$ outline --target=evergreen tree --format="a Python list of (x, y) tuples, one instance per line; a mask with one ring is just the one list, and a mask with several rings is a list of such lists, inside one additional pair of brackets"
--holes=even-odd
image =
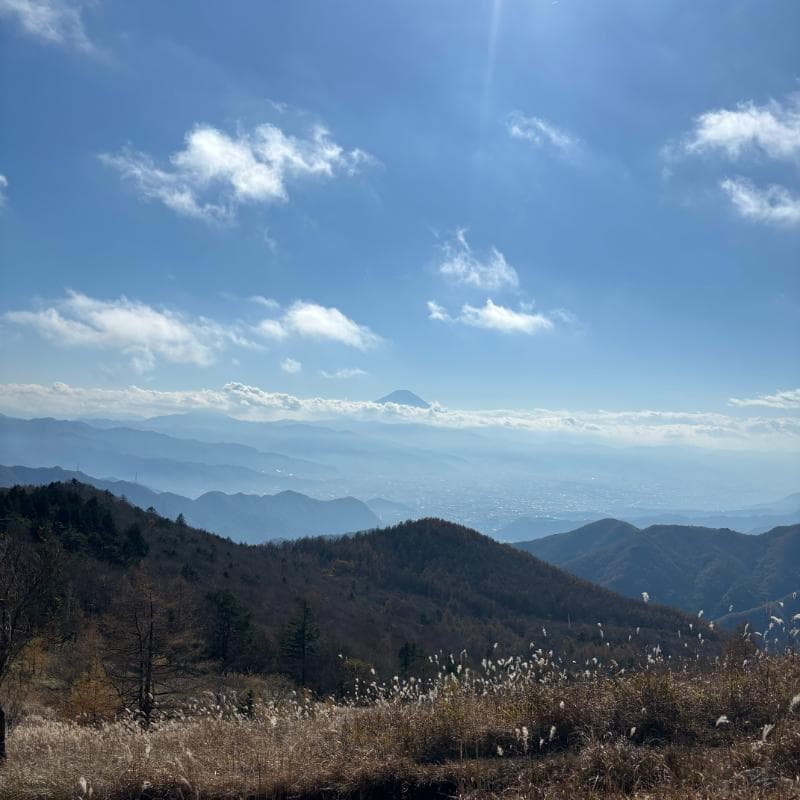
[(419, 667), (422, 658), (416, 643), (406, 641), (401, 647), (398, 654), (400, 673), (402, 677), (407, 678), (414, 674), (415, 670)]
[(210, 622), (211, 626), (209, 638), (209, 654), (212, 659), (219, 661), (221, 670), (225, 671), (232, 668), (249, 668), (248, 657), (253, 646), (256, 633), (251, 611), (231, 592), (226, 590), (214, 593), (209, 597), (212, 611)]
[(311, 657), (315, 652), (320, 633), (310, 606), (307, 600), (303, 599), (297, 616), (285, 626), (281, 639), (281, 655), (290, 674), (301, 686), (305, 687), (307, 683), (309, 666)]

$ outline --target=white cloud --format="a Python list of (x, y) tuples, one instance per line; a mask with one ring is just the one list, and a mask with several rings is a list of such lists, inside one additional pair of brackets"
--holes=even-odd
[(701, 153), (711, 151), (721, 151), (731, 159), (737, 160), (747, 151), (760, 151), (771, 159), (795, 161), (800, 160), (800, 106), (796, 100), (786, 105), (773, 101), (760, 107), (752, 102), (739, 103), (735, 109), (719, 109), (706, 112), (696, 117), (694, 130), (683, 145), (687, 153)]
[(168, 167), (159, 167), (149, 155), (127, 148), (115, 154), (100, 154), (100, 160), (116, 169), (147, 198), (159, 200), (177, 213), (207, 221), (224, 221), (233, 218), (238, 207), (243, 204), (287, 202), (289, 198), (288, 185), (306, 178), (329, 179), (340, 173), (353, 174), (373, 159), (361, 149), (346, 151), (331, 138), (327, 129), (317, 124), (306, 139), (288, 135), (275, 125), (263, 123), (249, 132), (239, 132), (232, 136), (209, 125), (198, 125), (186, 134), (183, 149), (171, 155)]
[[(265, 318), (255, 326), (254, 331), (264, 338), (279, 341), (293, 335), (311, 339), (333, 341), (362, 350), (366, 350), (378, 345), (383, 340), (366, 326), (358, 324), (334, 307), (326, 307), (316, 303), (304, 301), (296, 301), (278, 318)], [(271, 308), (280, 309), (279, 303), (261, 298), (254, 301)]]
[(294, 359), (287, 357), (281, 361), (280, 367), (283, 372), (290, 374), (296, 374), (302, 372), (302, 363)]
[(368, 328), (353, 321), (336, 308), (303, 301), (297, 301), (291, 305), (284, 315), (282, 323), (284, 329), (295, 333), (303, 337), (338, 342), (362, 350), (366, 350), (376, 346), (383, 340)]
[(448, 313), (446, 308), (435, 301), (427, 301), (427, 306), (429, 314), (429, 318), (433, 320), (450, 322), (448, 321), (452, 321), (452, 317)]
[(539, 148), (547, 147), (564, 157), (573, 158), (577, 155), (580, 148), (580, 140), (541, 117), (524, 115), (521, 111), (515, 110), (509, 114), (506, 120), (506, 127), (509, 134), (512, 138), (523, 140)]
[(358, 368), (343, 368), (330, 372), (323, 370), (319, 373), (326, 379), (348, 379), (363, 376), (368, 374), (365, 370)]
[(88, 52), (94, 51), (94, 47), (86, 33), (82, 20), (80, 4), (64, 2), (64, 0), (0, 0), (0, 15), (15, 19), (24, 32), (45, 42)]
[(46, 338), (64, 347), (80, 346), (119, 351), (126, 355), (137, 370), (145, 371), (153, 368), (157, 360), (206, 366), (213, 363), (218, 352), (229, 344), (248, 347), (255, 347), (236, 326), (225, 326), (203, 317), (192, 317), (167, 309), (158, 309), (123, 297), (109, 301), (95, 299), (71, 290), (65, 298), (48, 307), (32, 310), (9, 311), (3, 318), (12, 323), (33, 328)]
[(489, 290), (496, 290), (507, 287), (517, 287), (519, 282), (516, 270), (508, 264), (501, 252), (493, 247), (485, 260), (480, 260), (472, 251), (466, 239), (466, 231), (462, 229), (456, 233), (454, 241), (446, 243), (443, 248), (444, 258), (439, 267), (440, 274), (456, 284)]
[(494, 303), (491, 299), (487, 299), (485, 305), (480, 308), (464, 303), (458, 316), (453, 318), (445, 308), (434, 301), (428, 301), (429, 319), (447, 322), (456, 322), (479, 328), (498, 331), (504, 333), (516, 333), (533, 334), (544, 331), (551, 330), (554, 326), (552, 319), (542, 313), (534, 313), (524, 309), (519, 311)]
[(285, 339), (288, 335), (288, 331), (280, 321), (272, 319), (264, 319), (255, 326), (255, 331), (265, 338), (278, 341)]
[(754, 398), (730, 398), (729, 403), (734, 406), (741, 407), (763, 407), (776, 409), (791, 410), (800, 409), (800, 388), (796, 389), (779, 391), (772, 394), (760, 395)]
[[(702, 113), (695, 120), (694, 128), (681, 142), (668, 145), (664, 150), (665, 158), (672, 159), (681, 154), (696, 155), (719, 153), (733, 161), (742, 161), (747, 155), (760, 156), (769, 160), (800, 163), (800, 95), (792, 95), (786, 103), (771, 101), (763, 105), (757, 105), (751, 101), (740, 103), (733, 109), (716, 109)], [(791, 226), (800, 224), (800, 198), (785, 186), (775, 184), (759, 188), (749, 178), (738, 176), (720, 181), (720, 187), (740, 216), (756, 222)]]
[(491, 299), (488, 299), (483, 307), (476, 307), (466, 304), (462, 307), (460, 318), (465, 324), (481, 328), (496, 330), (506, 333), (521, 333), (532, 334), (540, 331), (552, 329), (553, 324), (550, 319), (539, 313), (531, 313), (524, 311), (515, 311), (509, 308), (494, 303)]
[(772, 185), (765, 188), (759, 188), (746, 179), (738, 177), (724, 180), (719, 184), (741, 216), (759, 222), (789, 225), (800, 225), (800, 198), (781, 185)]
[[(219, 352), (229, 346), (252, 349), (264, 349), (258, 340), (282, 341), (292, 336), (337, 342), (364, 351), (384, 341), (366, 326), (357, 323), (335, 308), (304, 301), (296, 301), (277, 319), (266, 318), (253, 325), (240, 322), (225, 324), (200, 316), (193, 316), (174, 310), (154, 307), (123, 297), (112, 300), (98, 300), (76, 291), (69, 291), (65, 298), (32, 310), (12, 310), (3, 315), (4, 321), (32, 328), (45, 338), (63, 347), (91, 347), (121, 352), (128, 357), (135, 368), (142, 372), (152, 369), (158, 360), (206, 367), (215, 362)], [(257, 296), (250, 301), (268, 308), (280, 310), (278, 302)], [(299, 371), (290, 367), (299, 364), (288, 357), (281, 366), (286, 372)]]
[(7, 201), (7, 195), (6, 191), (9, 184), (8, 180), (4, 174), (0, 174), (0, 210), (4, 207)]
[(241, 419), (264, 421), (287, 418), (302, 420), (320, 420), (338, 416), (357, 419), (416, 423), (449, 428), (504, 428), (540, 433), (571, 434), (579, 438), (635, 445), (689, 445), (698, 447), (800, 451), (800, 417), (743, 417), (707, 412), (681, 412), (642, 410), (613, 412), (527, 409), (458, 410), (434, 404), (428, 409), (373, 402), (314, 397), (306, 398), (270, 391), (240, 383), (229, 383), (221, 388), (168, 392), (134, 386), (118, 389), (85, 388), (56, 383), (50, 386), (35, 384), (0, 384), (0, 409), (3, 413), (68, 417), (101, 415), (149, 416), (193, 410), (215, 410)]

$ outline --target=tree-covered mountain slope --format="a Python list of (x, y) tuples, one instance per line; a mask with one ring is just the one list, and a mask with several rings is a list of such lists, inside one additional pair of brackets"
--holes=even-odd
[[(0, 490), (0, 516), (5, 534), (60, 542), (70, 566), (66, 571), (72, 608), (81, 608), (80, 618), (70, 623), (81, 627), (108, 613), (113, 601), (138, 574), (196, 608), (210, 656), (224, 660), (228, 668), (291, 672), (284, 646), (287, 628), (296, 622), (299, 609), (310, 608), (316, 632), (308, 682), (320, 688), (331, 688), (347, 664), (369, 664), (393, 672), (438, 650), (458, 653), (463, 647), (478, 661), (498, 644), (502, 652), (527, 653), (532, 642), (545, 651), (554, 648), (579, 665), (592, 656), (625, 662), (643, 659), (647, 648), (659, 645), (666, 652), (691, 652), (702, 647), (711, 651), (719, 644), (713, 631), (705, 630), (703, 645), (696, 639), (697, 621), (670, 608), (626, 599), (471, 530), (438, 519), (425, 519), (382, 530), (333, 539), (316, 538), (259, 546), (242, 545), (147, 512), (102, 491), (77, 483)], [(221, 627), (228, 632), (223, 656), (213, 645)]]
[(734, 612), (745, 611), (780, 599), (800, 589), (800, 525), (778, 527), (759, 535), (742, 534), (731, 530), (672, 525), (655, 525), (642, 529), (618, 520), (606, 519), (585, 526), (573, 531), (517, 544), (519, 548), (581, 577), (633, 598), (640, 598), (646, 591), (652, 600), (696, 613), (703, 610), (706, 617), (716, 618)]

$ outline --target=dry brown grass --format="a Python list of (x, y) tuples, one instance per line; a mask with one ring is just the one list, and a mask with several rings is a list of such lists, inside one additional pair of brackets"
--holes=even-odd
[[(42, 714), (25, 717), (9, 736), (9, 761), (0, 771), (0, 797), (10, 800), (41, 798), (291, 798), (378, 797), (550, 798), (557, 800), (585, 797), (691, 798), (800, 797), (800, 708), (790, 710), (791, 699), (800, 692), (800, 657), (788, 655), (757, 659), (745, 668), (716, 667), (706, 672), (670, 671), (663, 663), (637, 673), (619, 674), (597, 671), (578, 677), (555, 669), (526, 669), (507, 662), (487, 677), (466, 675), (444, 677), (420, 689), (398, 683), (362, 688), (358, 703), (258, 698), (253, 718), (237, 714), (235, 701), (209, 701), (146, 731), (126, 720), (91, 726)], [(730, 722), (715, 724), (723, 713)]]

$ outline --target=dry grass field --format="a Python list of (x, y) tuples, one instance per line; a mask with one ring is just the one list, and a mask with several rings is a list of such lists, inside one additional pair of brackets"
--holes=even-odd
[(125, 716), (93, 724), (59, 716), (55, 711), (22, 715), (9, 737), (9, 759), (0, 770), (0, 795), (4, 800), (162, 798), (506, 798), (659, 797), (663, 798), (800, 798), (800, 655), (757, 656), (744, 664), (717, 663), (704, 669), (665, 662), (657, 656), (632, 673), (602, 663), (567, 667), (541, 651), (528, 657), (486, 660), (476, 672), (460, 666), (458, 657), (445, 659), (435, 680), (360, 684), (347, 701), (320, 700), (290, 692), (258, 692), (249, 704), (232, 693), (204, 694), (145, 729)]

